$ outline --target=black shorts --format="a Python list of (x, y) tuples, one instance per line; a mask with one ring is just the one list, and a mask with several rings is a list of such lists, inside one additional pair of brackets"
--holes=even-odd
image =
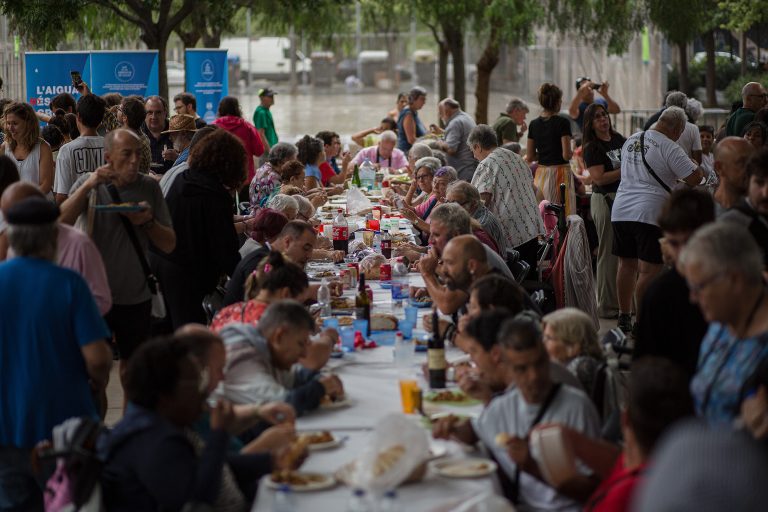
[(616, 256), (624, 258), (637, 259), (653, 264), (662, 264), (663, 262), (659, 240), (663, 235), (661, 229), (657, 226), (644, 223), (630, 221), (612, 222), (613, 234), (614, 236), (613, 241), (612, 254)]
[(119, 350), (121, 360), (127, 361), (140, 344), (150, 339), (152, 300), (148, 301), (132, 305), (114, 305), (104, 318), (114, 335), (115, 342)]

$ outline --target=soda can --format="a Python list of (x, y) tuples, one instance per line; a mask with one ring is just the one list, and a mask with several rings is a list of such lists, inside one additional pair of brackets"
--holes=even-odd
[(354, 284), (351, 284), (351, 274), (349, 269), (342, 269), (340, 272), (340, 280), (343, 289), (350, 289), (354, 287)]
[(392, 268), (391, 264), (386, 263), (380, 265), (380, 282), (390, 282), (392, 278)]
[(354, 288), (356, 283), (359, 281), (359, 264), (357, 263), (348, 263), (348, 270), (350, 271), (352, 284), (351, 288)]

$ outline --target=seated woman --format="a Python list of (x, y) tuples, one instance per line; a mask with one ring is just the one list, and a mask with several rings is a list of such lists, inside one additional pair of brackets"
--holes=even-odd
[(270, 303), (284, 299), (301, 299), (309, 285), (307, 276), (301, 267), (287, 260), (277, 251), (273, 251), (261, 262), (257, 268), (246, 280), (245, 291), (248, 300), (230, 305), (218, 311), (211, 324), (211, 328), (214, 332), (218, 332), (225, 326), (234, 322), (256, 324)]
[(185, 431), (199, 418), (205, 406), (207, 384), (204, 380), (202, 369), (185, 346), (160, 339), (144, 343), (133, 355), (127, 367), (124, 383), (128, 404), (123, 418), (108, 435), (100, 439), (98, 451), (104, 463), (101, 479), (104, 503), (108, 511), (160, 510), (180, 510), (188, 503), (214, 504), (220, 489), (222, 469), (226, 459), (229, 431), (233, 424), (231, 405), (221, 401), (211, 412), (210, 426), (211, 432), (202, 454), (198, 456)]
[(272, 242), (279, 234), (288, 222), (288, 218), (282, 213), (276, 210), (269, 208), (262, 208), (256, 215), (253, 221), (252, 227), (249, 233), (249, 237), (240, 249), (241, 258), (245, 256), (251, 252), (258, 249), (263, 246)]
[(593, 389), (598, 368), (605, 357), (601, 348), (598, 343), (598, 335), (590, 316), (578, 309), (569, 307), (557, 310), (544, 316), (542, 322), (544, 327), (543, 334), (543, 340), (551, 359), (567, 367), (578, 379), (586, 392), (590, 394)]
[[(326, 157), (326, 161), (321, 163), (319, 167), (321, 174), (323, 185), (327, 187), (339, 184), (343, 185), (348, 177), (348, 165), (352, 157), (351, 153), (347, 150), (342, 153), (341, 146), (340, 137), (338, 133), (330, 131), (321, 131), (316, 134), (316, 138), (322, 140), (324, 145), (324, 150)], [(336, 161), (339, 156), (341, 157), (341, 165)]]
[(268, 201), (272, 197), (278, 192), (282, 183), (280, 168), (289, 161), (295, 161), (298, 149), (292, 144), (285, 142), (279, 142), (270, 149), (268, 161), (257, 170), (249, 187), (249, 195), (252, 213), (257, 208), (264, 207)]
[[(323, 189), (322, 178), (319, 167), (326, 159), (323, 142), (317, 138), (306, 135), (296, 143), (298, 150), (298, 161), (305, 166), (305, 174), (304, 189), (308, 192), (314, 189)], [(332, 193), (338, 193), (339, 189), (334, 186)]]
[[(412, 208), (407, 206), (401, 209), (401, 213), (418, 229), (423, 233), (429, 234), (429, 218), (434, 207), (445, 202), (448, 185), (458, 179), (457, 171), (454, 168), (445, 166), (436, 170), (432, 182), (432, 192), (429, 198), (417, 206)], [(425, 172), (423, 166), (418, 172), (417, 176)]]
[(267, 207), (279, 212), (286, 216), (289, 221), (295, 220), (298, 214), (298, 202), (293, 197), (281, 193), (276, 195), (267, 203)]
[(440, 166), (440, 161), (432, 156), (419, 159), (415, 164), (414, 178), (404, 199), (405, 206), (415, 207), (432, 198), (432, 182), (435, 173)]
[(305, 195), (312, 203), (316, 207), (323, 205), (327, 200), (327, 196), (323, 188), (308, 189), (306, 186), (306, 167), (301, 163), (297, 161), (290, 161), (280, 168), (280, 173), (282, 181), (282, 185), (280, 188), (280, 194), (293, 195), (293, 192), (289, 193), (288, 191), (296, 188), (300, 190), (302, 195)]

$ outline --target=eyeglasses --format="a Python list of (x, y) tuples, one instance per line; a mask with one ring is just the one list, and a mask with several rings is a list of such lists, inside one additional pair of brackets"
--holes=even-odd
[(462, 202), (455, 200), (447, 200), (446, 202), (448, 203), (457, 204), (463, 208), (466, 207), (464, 206), (471, 203), (470, 201), (466, 201)]
[(759, 97), (764, 99), (768, 99), (768, 93), (764, 93), (760, 94), (750, 94), (747, 96), (752, 97)]
[(432, 174), (428, 173), (424, 174), (418, 174), (415, 176), (416, 180), (419, 180), (430, 179), (434, 176)]
[(706, 288), (713, 284), (720, 279), (727, 275), (724, 273), (719, 273), (697, 284), (692, 284), (689, 280), (687, 283), (689, 290), (692, 295), (698, 295), (702, 293)]

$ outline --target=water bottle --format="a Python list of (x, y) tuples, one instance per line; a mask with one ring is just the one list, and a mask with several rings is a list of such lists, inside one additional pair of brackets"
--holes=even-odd
[(279, 486), (275, 494), (272, 509), (273, 512), (295, 512), (296, 506), (291, 489), (289, 485), (284, 484)]
[(317, 300), (320, 307), (320, 317), (327, 317), (331, 316), (331, 294), (328, 281), (326, 278), (323, 278), (320, 286), (317, 293)]
[(334, 250), (344, 251), (345, 255), (348, 251), (349, 225), (343, 213), (343, 209), (337, 209), (337, 214), (334, 219), (332, 231), (333, 235), (333, 246)]
[(382, 254), (382, 239), (381, 234), (379, 231), (375, 231), (374, 237), (373, 240), (373, 251), (379, 254)]
[(376, 171), (374, 166), (367, 157), (365, 159), (359, 170), (359, 174), (362, 187), (366, 187), (370, 190), (373, 190), (375, 182), (376, 176)]
[(346, 509), (347, 512), (371, 512), (371, 508), (368, 502), (365, 490), (359, 488), (355, 488), (353, 492)]
[(398, 512), (401, 510), (398, 503), (397, 494), (396, 490), (388, 490), (383, 496), (379, 507), (378, 512)]
[(408, 268), (401, 257), (398, 257), (396, 261), (392, 266), (391, 292), (393, 307), (403, 307), (403, 299), (408, 296)]

